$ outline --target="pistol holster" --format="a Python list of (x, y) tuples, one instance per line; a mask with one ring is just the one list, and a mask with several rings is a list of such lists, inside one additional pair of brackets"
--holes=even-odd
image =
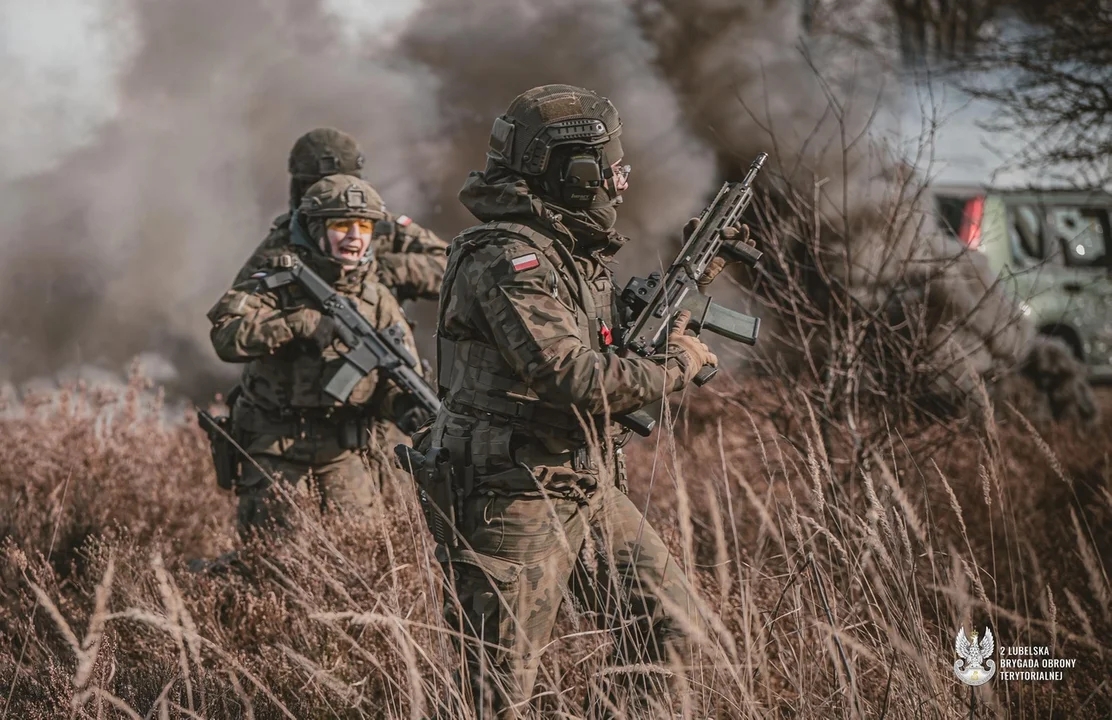
[(231, 416), (215, 417), (205, 411), (198, 411), (198, 422), (208, 436), (218, 487), (225, 490), (232, 490), (241, 478), (241, 470), (239, 452), (232, 442), (234, 428)]
[(441, 447), (433, 447), (423, 454), (408, 446), (399, 444), (395, 448), (395, 453), (402, 468), (414, 476), (419, 501), (429, 529), (438, 544), (455, 547), (458, 541), (456, 535), (458, 494), (452, 465), (448, 451)]

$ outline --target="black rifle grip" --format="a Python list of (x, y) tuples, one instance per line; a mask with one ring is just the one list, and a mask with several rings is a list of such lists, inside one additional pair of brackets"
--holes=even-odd
[(732, 243), (723, 243), (719, 253), (727, 258), (725, 259), (742, 262), (751, 267), (755, 267), (763, 256), (762, 252), (751, 245), (741, 242), (736, 242)]
[(398, 444), (394, 446), (395, 457), (400, 467), (411, 475), (416, 476), (418, 472), (423, 465), (425, 459), (423, 455), (409, 446), (402, 444)]
[(347, 348), (352, 349), (356, 348), (360, 342), (356, 334), (342, 323), (338, 321), (335, 325), (335, 333)]
[(704, 365), (692, 380), (697, 387), (701, 387), (711, 380), (717, 374), (718, 370), (717, 366)]
[(615, 416), (615, 420), (624, 427), (634, 432), (643, 437), (648, 437), (652, 432), (656, 425), (656, 418), (644, 410), (637, 410), (623, 415)]

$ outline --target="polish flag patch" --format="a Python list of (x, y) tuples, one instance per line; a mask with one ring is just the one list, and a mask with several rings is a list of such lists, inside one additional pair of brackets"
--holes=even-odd
[(536, 254), (531, 253), (513, 259), (511, 260), (515, 272), (518, 272), (534, 268), (540, 264)]
[(604, 321), (600, 321), (600, 325), (599, 329), (601, 342), (603, 346), (607, 347), (613, 344), (613, 335), (611, 330)]
[(412, 223), (412, 219), (406, 215), (402, 215), (397, 218), (397, 223), (402, 226), (406, 227)]

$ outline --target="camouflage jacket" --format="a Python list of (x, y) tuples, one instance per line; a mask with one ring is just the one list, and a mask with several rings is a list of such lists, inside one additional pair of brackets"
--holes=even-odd
[(444, 406), (434, 428), (432, 442), (447, 447), (465, 437), (476, 474), (504, 472), (524, 463), (539, 477), (567, 476), (568, 456), (586, 445), (580, 415), (604, 438), (621, 435), (620, 425), (600, 423), (601, 416), (632, 411), (657, 400), (683, 385), (682, 373), (675, 362), (659, 358), (624, 357), (612, 349), (611, 340), (622, 310), (615, 298), (609, 259), (625, 241), (620, 235), (578, 227), (574, 231), (527, 190), (523, 181), (490, 172), (472, 174), (460, 194), (461, 201), (484, 224), (465, 231), (451, 243), (437, 323), (439, 379)]
[[(379, 282), (391, 290), (398, 300), (433, 299), (438, 297), (446, 261), (445, 251), (447, 244), (431, 231), (421, 226), (405, 215), (395, 216), (388, 213), (387, 220), (377, 222), (372, 241), (375, 254)], [(272, 266), (273, 261), (291, 241), (289, 225), (290, 213), (276, 217), (267, 236), (240, 270), (232, 284), (238, 284), (250, 278), (254, 273)]]
[[(342, 404), (322, 391), (325, 384), (342, 362), (336, 342), (322, 351), (308, 340), (295, 336), (295, 325), (300, 322), (306, 308), (317, 309), (296, 284), (267, 290), (260, 279), (267, 271), (261, 270), (230, 288), (207, 314), (212, 324), (211, 339), (218, 356), (228, 362), (245, 363), (240, 384), (241, 393), (233, 409), (236, 425), (248, 431), (279, 437), (318, 440), (312, 435), (335, 435), (335, 424), (353, 418), (369, 423), (377, 419), (393, 420), (409, 409), (404, 392), (374, 371), (358, 382), (347, 402)], [(276, 255), (297, 253), (341, 293), (355, 300), (359, 311), (379, 330), (401, 323), (409, 350), (418, 357), (413, 338), (397, 300), (375, 277), (373, 263), (346, 274), (311, 250), (294, 244), (272, 249)], [(291, 419), (304, 424), (306, 418), (317, 427), (288, 429)]]

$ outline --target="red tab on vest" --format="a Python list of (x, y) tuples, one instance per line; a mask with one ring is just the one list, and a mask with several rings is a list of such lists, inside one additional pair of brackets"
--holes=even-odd
[(607, 326), (605, 322), (600, 320), (600, 336), (603, 347), (607, 347), (613, 344), (613, 337), (611, 329)]
[(530, 253), (513, 259), (511, 260), (515, 272), (518, 272), (534, 268), (540, 265), (536, 254)]

